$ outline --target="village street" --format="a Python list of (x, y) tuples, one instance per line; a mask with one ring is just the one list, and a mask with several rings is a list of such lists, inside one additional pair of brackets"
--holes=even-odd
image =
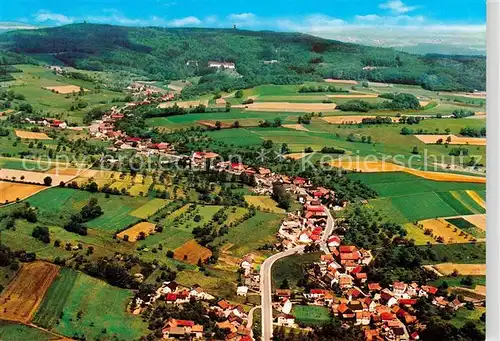
[[(272, 287), (271, 282), (272, 276), (271, 272), (273, 264), (278, 260), (304, 251), (305, 246), (298, 246), (274, 255), (265, 260), (261, 266), (260, 272), (261, 284), (261, 296), (262, 318), (262, 341), (269, 341), (272, 339), (273, 327), (272, 302)], [(334, 228), (334, 219), (329, 211), (325, 206), (325, 211), (327, 214), (327, 225), (324, 231), (320, 244), (321, 250), (327, 254), (330, 254), (328, 247), (327, 241)]]

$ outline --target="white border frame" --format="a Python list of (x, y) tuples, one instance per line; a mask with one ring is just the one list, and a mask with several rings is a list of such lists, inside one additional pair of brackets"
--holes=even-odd
[(500, 277), (500, 249), (499, 245), (500, 237), (500, 197), (499, 193), (500, 185), (500, 159), (499, 155), (500, 147), (500, 77), (500, 0), (487, 0), (487, 125), (488, 132), (487, 141), (487, 256), (487, 283), (486, 340), (500, 340), (500, 304), (499, 299)]

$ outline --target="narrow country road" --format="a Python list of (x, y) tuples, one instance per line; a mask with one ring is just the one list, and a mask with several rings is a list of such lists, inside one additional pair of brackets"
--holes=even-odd
[(251, 330), (251, 335), (253, 338), (253, 330), (252, 332), (253, 321), (254, 317), (253, 316), (255, 310), (261, 308), (261, 306), (256, 306), (252, 308), (251, 308), (248, 314), (247, 322), (247, 326), (246, 327)]
[[(262, 322), (262, 341), (269, 341), (272, 339), (273, 327), (272, 304), (272, 296), (271, 273), (272, 265), (278, 260), (304, 251), (305, 246), (298, 246), (274, 255), (265, 260), (262, 264), (260, 270), (261, 284), (260, 282), (261, 298)], [(334, 219), (329, 211), (325, 206), (325, 211), (327, 214), (327, 224), (320, 242), (320, 247), (323, 252), (327, 254), (330, 254), (327, 243), (327, 241), (334, 229)]]

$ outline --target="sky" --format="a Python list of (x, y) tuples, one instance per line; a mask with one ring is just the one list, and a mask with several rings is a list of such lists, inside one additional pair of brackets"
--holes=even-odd
[(231, 27), (235, 25), (241, 29), (303, 32), (326, 38), (371, 45), (401, 48), (414, 48), (436, 45), (463, 50), (469, 49), (483, 53), (485, 49), (486, 0), (326, 0), (306, 1), (284, 0), (221, 1), (211, 0), (74, 0), (70, 1), (54, 0), (0, 0), (0, 29), (55, 26), (81, 22), (104, 23), (129, 26), (198, 27)]

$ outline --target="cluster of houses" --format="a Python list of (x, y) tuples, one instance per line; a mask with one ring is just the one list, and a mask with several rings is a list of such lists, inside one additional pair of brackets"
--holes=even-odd
[(242, 285), (238, 286), (237, 291), (237, 296), (247, 296), (248, 291), (250, 290), (258, 292), (260, 288), (260, 273), (256, 269), (253, 256), (250, 254), (243, 257), (240, 263), (241, 282)]
[[(207, 293), (199, 286), (195, 286), (191, 288), (184, 287), (173, 281), (162, 282), (153, 295), (149, 295), (147, 302), (137, 296), (132, 303), (133, 309), (133, 314), (139, 314), (154, 303), (159, 299), (163, 300), (166, 304), (179, 307), (182, 310), (182, 305), (194, 300), (206, 303), (207, 310), (207, 314), (216, 316), (217, 321), (216, 326), (226, 332), (226, 341), (251, 341), (251, 330), (246, 327), (248, 317), (241, 304), (233, 304), (225, 300), (218, 300), (213, 296)], [(170, 318), (164, 322), (162, 330), (164, 339), (204, 339), (204, 327), (191, 320), (182, 320)]]
[[(333, 234), (328, 240), (328, 247), (332, 253), (322, 255), (319, 261), (313, 264), (308, 274), (314, 279), (318, 286), (303, 294), (302, 302), (306, 301), (308, 305), (324, 306), (328, 307), (333, 315), (341, 319), (346, 326), (356, 325), (365, 327), (365, 337), (367, 341), (378, 341), (419, 340), (419, 333), (426, 327), (417, 320), (415, 306), (419, 298), (429, 299), (432, 304), (439, 308), (455, 310), (459, 309), (466, 304), (456, 299), (449, 301), (438, 293), (438, 288), (426, 285), (420, 286), (416, 283), (395, 282), (387, 288), (383, 288), (379, 283), (369, 282), (366, 270), (373, 258), (369, 250), (359, 249), (355, 246), (341, 244), (341, 238)], [(291, 327), (296, 326), (294, 316), (290, 315), (292, 294), (290, 290), (277, 289), (275, 293), (275, 308), (282, 312), (276, 319), (276, 325)]]
[(67, 129), (69, 125), (65, 121), (53, 118), (43, 118), (38, 120), (34, 120), (29, 118), (25, 118), (25, 121), (30, 124), (34, 124), (39, 126), (60, 129)]
[(126, 89), (136, 98), (142, 98), (143, 101), (132, 103), (135, 105), (141, 105), (155, 103), (160, 103), (174, 100), (175, 96), (174, 92), (169, 92), (163, 89), (153, 85), (141, 82), (132, 82)]

